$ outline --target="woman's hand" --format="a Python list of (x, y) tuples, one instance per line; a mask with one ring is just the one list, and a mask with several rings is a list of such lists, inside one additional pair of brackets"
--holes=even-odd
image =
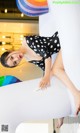
[(76, 107), (76, 114), (77, 116), (80, 111), (80, 91), (76, 91), (76, 94), (75, 92), (74, 96)]
[(50, 76), (44, 76), (40, 82), (39, 87), (42, 89), (44, 89), (48, 87), (49, 85), (50, 87)]

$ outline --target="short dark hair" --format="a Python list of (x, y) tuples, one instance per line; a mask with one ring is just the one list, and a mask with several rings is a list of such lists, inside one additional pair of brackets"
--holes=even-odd
[(8, 52), (4, 52), (1, 56), (1, 59), (0, 60), (2, 65), (6, 67), (11, 68), (15, 66), (9, 66), (6, 62), (6, 58), (10, 53), (10, 51), (6, 51)]

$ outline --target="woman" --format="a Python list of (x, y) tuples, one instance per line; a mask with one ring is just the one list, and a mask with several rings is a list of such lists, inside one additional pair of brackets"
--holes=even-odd
[[(41, 81), (40, 82), (39, 86), (41, 89), (45, 88), (50, 85), (50, 80), (51, 76), (55, 75), (56, 76), (63, 82), (72, 93), (74, 97), (75, 101), (76, 109), (76, 114), (78, 114), (80, 110), (80, 93), (70, 80), (65, 72), (62, 60), (62, 57), (60, 48), (60, 43), (58, 35), (58, 32), (54, 32), (56, 33), (51, 37), (46, 37), (34, 36), (30, 36), (24, 37), (23, 42), (21, 47), (18, 51), (8, 52), (3, 53), (1, 57), (1, 62), (3, 66), (12, 68), (18, 65), (24, 56), (30, 63), (33, 63), (38, 66), (44, 71), (44, 75)], [(56, 53), (58, 52), (57, 58), (56, 59), (54, 63), (53, 65), (52, 63), (52, 57), (54, 53)], [(58, 127), (60, 127), (63, 123), (63, 119), (65, 118), (62, 118), (58, 120), (57, 128)]]

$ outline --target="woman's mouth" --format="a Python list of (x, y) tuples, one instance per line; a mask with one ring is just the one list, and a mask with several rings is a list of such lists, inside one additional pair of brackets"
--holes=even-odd
[(19, 57), (21, 60), (23, 56), (21, 55), (19, 55)]

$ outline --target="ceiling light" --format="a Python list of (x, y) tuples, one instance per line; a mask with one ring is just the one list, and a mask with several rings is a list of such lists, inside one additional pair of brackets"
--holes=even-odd
[(2, 48), (2, 51), (6, 50), (4, 49), (6, 48)]
[(20, 38), (21, 42), (23, 39), (24, 38)]
[(5, 13), (7, 13), (7, 9), (5, 9)]
[(21, 35), (19, 36), (22, 38), (25, 36)]
[(24, 15), (25, 14), (21, 13), (21, 17), (24, 17)]
[(3, 38), (5, 38), (4, 34), (2, 37)]
[(2, 42), (3, 45), (7, 43), (3, 42)]

